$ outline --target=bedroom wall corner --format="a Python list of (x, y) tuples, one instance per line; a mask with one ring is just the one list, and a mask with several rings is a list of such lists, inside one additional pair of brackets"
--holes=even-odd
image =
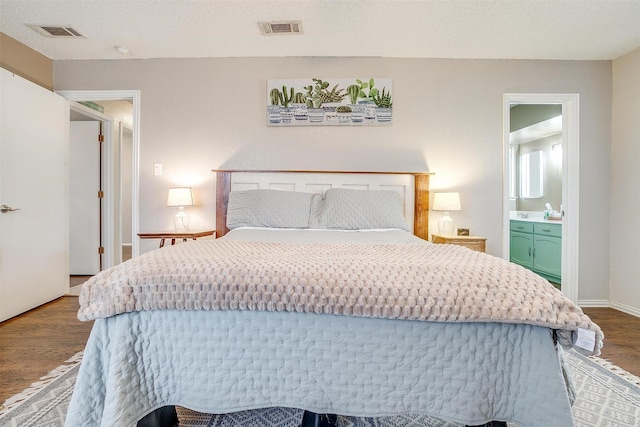
[(611, 167), (611, 179), (610, 184), (611, 200), (610, 299), (611, 307), (640, 317), (640, 284), (637, 273), (640, 256), (639, 244), (640, 240), (640, 159), (640, 49), (637, 49), (613, 61), (613, 87)]

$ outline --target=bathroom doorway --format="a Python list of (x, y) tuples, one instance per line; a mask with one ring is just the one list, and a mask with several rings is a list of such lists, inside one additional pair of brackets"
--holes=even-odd
[[(579, 177), (579, 96), (575, 94), (505, 94), (503, 100), (504, 145), (503, 234), (503, 258), (509, 260), (511, 256), (511, 217), (520, 215), (538, 217), (544, 223), (545, 211), (561, 217), (561, 227), (557, 228), (561, 238), (561, 280), (563, 293), (577, 304), (578, 294), (579, 241), (578, 213)], [(544, 169), (545, 163), (560, 176), (561, 183), (552, 182), (552, 176), (545, 176)], [(520, 114), (512, 114), (515, 108)]]

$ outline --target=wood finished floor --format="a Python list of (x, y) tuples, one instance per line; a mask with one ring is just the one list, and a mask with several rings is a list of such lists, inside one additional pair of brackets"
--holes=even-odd
[[(65, 296), (0, 324), (0, 404), (9, 397), (23, 390), (83, 348), (88, 338), (93, 322), (81, 322), (77, 320), (78, 301), (77, 297)], [(605, 345), (601, 357), (608, 360), (635, 375), (640, 376), (640, 318), (636, 317), (608, 308), (588, 308), (583, 310), (602, 328), (605, 335)]]

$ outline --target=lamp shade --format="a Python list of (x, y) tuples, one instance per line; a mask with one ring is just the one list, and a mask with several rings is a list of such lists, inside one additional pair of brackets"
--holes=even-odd
[(167, 203), (167, 207), (193, 206), (194, 205), (192, 189), (189, 187), (177, 187), (175, 188), (170, 188), (168, 194)]
[(460, 197), (458, 192), (438, 192), (434, 194), (433, 201), (432, 210), (439, 211), (460, 211), (461, 209)]

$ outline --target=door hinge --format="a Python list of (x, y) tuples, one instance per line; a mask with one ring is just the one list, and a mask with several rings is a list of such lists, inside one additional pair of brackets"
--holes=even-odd
[(104, 136), (105, 135), (102, 134), (98, 135), (98, 142), (100, 142), (100, 143), (104, 142)]
[(98, 247), (98, 253), (100, 254), (104, 254), (104, 247)]
[(104, 191), (98, 191), (98, 198), (102, 199), (103, 197), (104, 199)]

